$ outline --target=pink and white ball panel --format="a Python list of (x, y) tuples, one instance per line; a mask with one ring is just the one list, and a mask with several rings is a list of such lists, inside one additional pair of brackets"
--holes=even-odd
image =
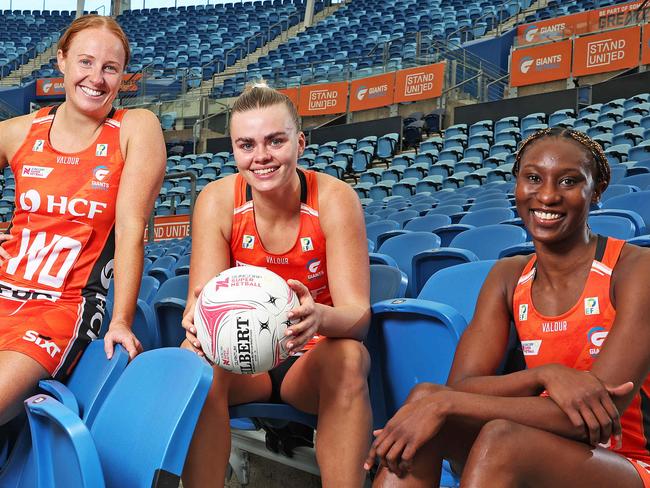
[(238, 266), (223, 271), (205, 285), (198, 299), (195, 309), (194, 322), (197, 332), (197, 337), (207, 358), (226, 370), (243, 374), (250, 374), (267, 371), (277, 366), (289, 356), (285, 347), (285, 329), (291, 324), (286, 313), (300, 305), (297, 296), (280, 276), (264, 268), (251, 266)]

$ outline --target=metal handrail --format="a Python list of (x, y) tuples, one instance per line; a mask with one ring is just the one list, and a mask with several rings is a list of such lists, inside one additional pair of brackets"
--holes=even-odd
[(204, 122), (225, 112), (226, 114), (226, 127), (228, 127), (228, 123), (230, 112), (230, 107), (227, 105), (220, 102), (214, 102), (220, 105), (225, 109), (224, 112), (216, 112), (196, 120), (193, 126), (193, 152), (196, 154), (197, 139), (196, 134), (196, 130), (197, 126), (202, 126)]

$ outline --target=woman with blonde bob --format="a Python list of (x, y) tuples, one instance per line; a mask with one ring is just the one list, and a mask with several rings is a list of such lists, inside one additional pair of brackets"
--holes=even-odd
[[(297, 161), (306, 146), (295, 106), (287, 97), (259, 82), (247, 88), (233, 105), (230, 129), (233, 151), (239, 174), (225, 177), (208, 185), (198, 198), (193, 219), (193, 237), (190, 273), (190, 290), (200, 289), (210, 279), (224, 269), (240, 264), (264, 266), (286, 279), (299, 298), (300, 305), (289, 313), (298, 322), (287, 329), (287, 345), (293, 356), (269, 373), (237, 375), (215, 367), (213, 384), (196, 429), (183, 475), (184, 487), (223, 486), (230, 450), (229, 405), (258, 401), (285, 402), (305, 412), (318, 415), (316, 453), (324, 487), (360, 487), (365, 476), (362, 465), (369, 441), (371, 414), (366, 380), (369, 368), (369, 356), (362, 343), (369, 323), (369, 268), (363, 215), (359, 201), (349, 185), (330, 176), (297, 168)], [(183, 324), (187, 331), (185, 346), (202, 355), (192, 320), (196, 293), (190, 292)]]
[(9, 232), (0, 236), (0, 426), (20, 411), (22, 401), (35, 387), (41, 378), (51, 377), (63, 380), (70, 374), (87, 344), (98, 335), (105, 310), (107, 289), (111, 275), (115, 276), (115, 300), (112, 319), (105, 337), (106, 354), (111, 357), (115, 343), (124, 346), (132, 359), (142, 348), (131, 329), (142, 270), (144, 229), (161, 184), (165, 168), (165, 146), (157, 117), (147, 110), (115, 110), (112, 104), (118, 92), (130, 55), (128, 40), (119, 25), (109, 17), (90, 15), (75, 19), (58, 43), (57, 62), (63, 74), (66, 99), (61, 105), (50, 107), (0, 123), (0, 169), (9, 164), (16, 180), (16, 208)]

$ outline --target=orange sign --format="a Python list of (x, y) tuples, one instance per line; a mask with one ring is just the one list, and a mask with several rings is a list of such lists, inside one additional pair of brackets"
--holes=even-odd
[(518, 46), (558, 40), (581, 34), (601, 31), (646, 23), (650, 21), (650, 2), (646, 2), (642, 9), (638, 8), (644, 4), (644, 0), (638, 0), (631, 2), (602, 8), (519, 26), (517, 30), (517, 37), (516, 42)]
[(348, 83), (345, 82), (331, 83), (305, 86), (301, 86), (299, 100), (299, 114), (303, 116), (315, 116), (319, 115), (344, 113), (347, 109)]
[(571, 73), (571, 62), (572, 40), (566, 40), (513, 51), (511, 60), (510, 79), (511, 86), (522, 86), (568, 78)]
[(389, 73), (376, 76), (359, 79), (352, 81), (350, 91), (350, 111), (356, 111), (363, 110), (391, 105), (393, 102), (395, 79), (395, 73)]
[(650, 25), (646, 25), (643, 30), (642, 43), (641, 64), (645, 65), (650, 64)]
[(299, 89), (295, 87), (290, 88), (280, 89), (278, 91), (281, 93), (285, 94), (293, 103), (296, 107), (298, 107), (299, 99)]
[[(36, 80), (36, 97), (57, 97), (61, 98), (65, 96), (64, 82), (63, 78), (57, 77), (59, 78), (41, 78)], [(120, 92), (133, 92), (139, 90), (139, 83), (142, 77), (142, 73), (124, 73), (120, 88)]]
[[(189, 215), (174, 215), (172, 216), (161, 216), (155, 217), (154, 224), (154, 241), (179, 238), (190, 236)], [(147, 235), (148, 229), (145, 229), (145, 240), (147, 240)]]
[(133, 92), (138, 91), (139, 87), (139, 82), (142, 77), (142, 73), (134, 73), (126, 74), (126, 72), (123, 76), (120, 88), (120, 92)]
[(613, 30), (598, 34), (580, 37), (575, 39), (574, 48), (573, 76), (582, 76), (624, 69), (638, 66), (640, 51), (640, 26), (623, 29)]
[(639, 8), (645, 1), (639, 0), (634, 2), (618, 5), (614, 5), (589, 12), (589, 32), (595, 32), (615, 28), (637, 25), (646, 22), (650, 21), (650, 2), (646, 2), (643, 8), (639, 11)]
[(588, 31), (589, 15), (586, 11), (574, 14), (518, 26), (516, 42), (518, 46), (536, 44), (551, 41), (556, 41), (569, 38), (572, 35), (582, 33)]
[(446, 63), (442, 62), (437, 64), (422, 66), (405, 70), (401, 70), (396, 73), (394, 103), (413, 101), (434, 98), (441, 96), (444, 82), (445, 67)]

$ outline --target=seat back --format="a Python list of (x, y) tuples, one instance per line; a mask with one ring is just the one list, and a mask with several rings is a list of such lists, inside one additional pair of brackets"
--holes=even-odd
[(514, 212), (508, 208), (483, 208), (485, 209), (472, 211), (469, 212), (461, 218), (460, 223), (468, 225), (481, 226), (496, 224), (515, 217)]
[(167, 471), (179, 479), (195, 426), (212, 381), (212, 368), (197, 356), (187, 350), (176, 348), (165, 348), (143, 353), (136, 357), (125, 371), (102, 406), (91, 428), (91, 432), (101, 459), (107, 487), (150, 487), (157, 470)]
[(384, 300), (395, 298), (401, 298), (405, 296), (408, 280), (407, 275), (400, 270), (392, 266), (376, 264), (370, 265), (370, 303), (372, 304)]
[(621, 216), (609, 215), (594, 215), (589, 217), (588, 224), (592, 231), (599, 234), (624, 240), (632, 238), (636, 236), (636, 230), (634, 224), (627, 218)]
[[(28, 411), (39, 471), (39, 486), (118, 487), (148, 488), (154, 486), (177, 486), (195, 426), (212, 381), (212, 369), (196, 355), (184, 349), (167, 348), (143, 353), (133, 360), (106, 399), (89, 431), (56, 403), (44, 416), (46, 408), (53, 406), (44, 395), (37, 395), (28, 401)], [(40, 483), (44, 479), (49, 479), (47, 484)]]
[(485, 260), (465, 263), (442, 269), (429, 278), (418, 296), (419, 299), (428, 300), (444, 303), (456, 309), (464, 318), (467, 325), (471, 321), (480, 290), (486, 278), (496, 261), (497, 260)]
[(631, 210), (639, 214), (645, 222), (646, 227), (650, 226), (650, 191), (641, 191), (613, 197), (603, 202), (602, 209), (616, 209)]
[(385, 241), (379, 248), (380, 253), (386, 254), (394, 259), (399, 267), (409, 278), (409, 284), (407, 288), (407, 296), (413, 296), (414, 290), (412, 283), (412, 259), (414, 255), (421, 251), (440, 247), (440, 238), (435, 234), (428, 232), (422, 232), (414, 231), (393, 237)]
[(467, 230), (457, 235), (450, 243), (450, 247), (456, 247), (472, 251), (480, 260), (497, 259), (501, 251), (508, 247), (525, 242), (527, 238), (526, 231), (522, 228), (514, 225), (506, 224), (494, 224)]
[(125, 349), (119, 345), (115, 346), (112, 358), (108, 360), (105, 353), (103, 340), (97, 340), (91, 342), (87, 347), (67, 382), (67, 386), (74, 395), (78, 403), (80, 416), (86, 424), (91, 425), (108, 395), (126, 368), (129, 357)]
[(180, 345), (185, 336), (185, 332), (181, 325), (183, 313), (185, 308), (188, 291), (189, 281), (189, 275), (179, 275), (171, 278), (164, 282), (160, 287), (153, 301), (153, 305), (160, 333), (161, 345), (164, 347), (174, 347)]

